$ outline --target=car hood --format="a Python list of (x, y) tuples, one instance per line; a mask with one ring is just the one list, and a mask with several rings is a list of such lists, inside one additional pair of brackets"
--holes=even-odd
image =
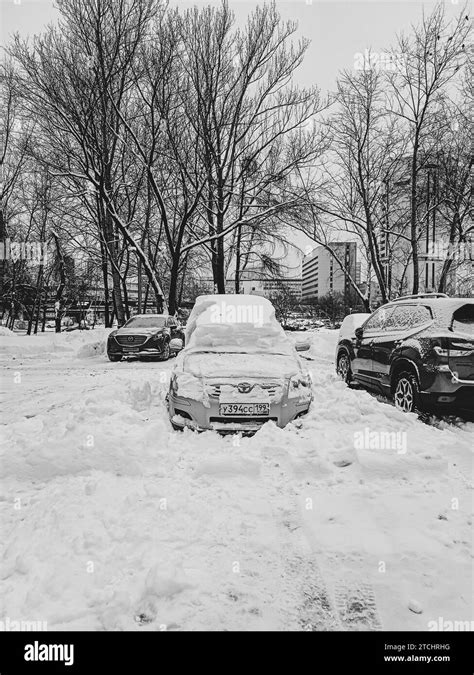
[(137, 334), (146, 335), (150, 335), (158, 333), (163, 331), (163, 327), (148, 327), (142, 328), (130, 326), (131, 327), (123, 327), (119, 329), (115, 332), (115, 335), (139, 335)]
[(196, 352), (192, 352), (183, 355), (183, 370), (196, 377), (209, 379), (232, 378), (288, 378), (301, 372), (302, 368), (297, 355), (254, 353)]

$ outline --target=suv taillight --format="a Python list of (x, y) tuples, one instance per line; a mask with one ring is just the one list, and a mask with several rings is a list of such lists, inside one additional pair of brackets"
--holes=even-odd
[[(466, 344), (462, 344), (452, 342), (450, 345), (448, 342), (448, 348), (443, 348), (437, 345), (433, 348), (435, 352), (438, 356), (447, 357), (462, 357), (469, 356), (474, 353), (474, 346), (467, 343)], [(464, 347), (460, 350), (459, 347)]]

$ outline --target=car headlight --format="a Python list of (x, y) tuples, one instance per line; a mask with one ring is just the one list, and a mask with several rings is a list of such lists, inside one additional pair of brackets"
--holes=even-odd
[(311, 382), (312, 384), (311, 376), (309, 372), (303, 373), (292, 376), (289, 381), (288, 392), (288, 398), (301, 397), (307, 397), (311, 395)]
[(178, 385), (177, 376), (175, 372), (171, 377), (170, 380), (170, 392), (175, 396), (177, 395), (178, 391)]
[(210, 407), (209, 397), (204, 385), (202, 378), (198, 378), (190, 373), (181, 371), (178, 371), (170, 377), (170, 392), (175, 396), (192, 399), (194, 401), (202, 403), (206, 407)]

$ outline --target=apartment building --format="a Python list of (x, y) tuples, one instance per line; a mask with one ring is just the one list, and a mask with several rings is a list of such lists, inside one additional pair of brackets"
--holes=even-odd
[(302, 300), (315, 299), (330, 293), (342, 293), (348, 296), (352, 289), (349, 276), (354, 279), (356, 283), (360, 283), (361, 266), (357, 261), (357, 244), (353, 242), (335, 242), (328, 245), (342, 263), (346, 271), (341, 270), (340, 266), (332, 253), (322, 246), (317, 247), (304, 257), (302, 264)]

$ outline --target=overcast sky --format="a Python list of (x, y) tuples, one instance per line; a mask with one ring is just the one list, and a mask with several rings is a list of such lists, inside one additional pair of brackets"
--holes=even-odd
[[(338, 71), (353, 68), (355, 55), (370, 47), (375, 52), (382, 52), (394, 44), (397, 33), (409, 30), (411, 25), (421, 19), (424, 11), (429, 15), (435, 4), (434, 0), (419, 2), (414, 0), (294, 0), (275, 0), (282, 19), (298, 21), (299, 27), (298, 34), (311, 40), (306, 58), (297, 75), (298, 82), (303, 85), (318, 85), (324, 94), (334, 88)], [(7, 43), (10, 35), (16, 30), (25, 36), (40, 32), (50, 22), (55, 21), (58, 15), (52, 0), (0, 0), (1, 14), (1, 38), (3, 46)], [(237, 23), (243, 23), (248, 13), (259, 3), (253, 0), (229, 0), (229, 5), (235, 11)], [(219, 5), (219, 0), (171, 0), (171, 4), (187, 7), (208, 4)], [(447, 15), (453, 17), (459, 13), (465, 2), (459, 0), (447, 0), (445, 4)], [(297, 265), (297, 258), (291, 255), (289, 261), (292, 267)], [(302, 240), (297, 243), (303, 248), (310, 242)]]
[[(434, 6), (434, 0), (419, 2), (415, 0), (326, 0), (277, 0), (277, 6), (283, 18), (295, 20), (299, 23), (299, 33), (312, 40), (306, 59), (299, 72), (298, 79), (303, 85), (316, 84), (325, 92), (332, 89), (339, 70), (353, 67), (355, 54), (369, 47), (378, 52), (388, 48), (394, 41), (396, 33), (402, 30), (409, 30), (411, 24), (419, 20), (424, 9), (428, 14)], [(55, 20), (57, 13), (52, 0), (0, 0), (2, 16), (2, 44), (6, 43), (10, 34), (17, 31), (24, 35), (40, 32), (47, 23)], [(235, 11), (238, 22), (243, 22), (247, 14), (258, 3), (253, 0), (230, 0), (229, 5)], [(172, 0), (172, 4), (177, 4), (184, 7), (203, 4), (220, 4), (211, 0)], [(447, 13), (453, 16), (459, 12), (462, 6), (461, 0), (447, 0), (446, 5)]]

